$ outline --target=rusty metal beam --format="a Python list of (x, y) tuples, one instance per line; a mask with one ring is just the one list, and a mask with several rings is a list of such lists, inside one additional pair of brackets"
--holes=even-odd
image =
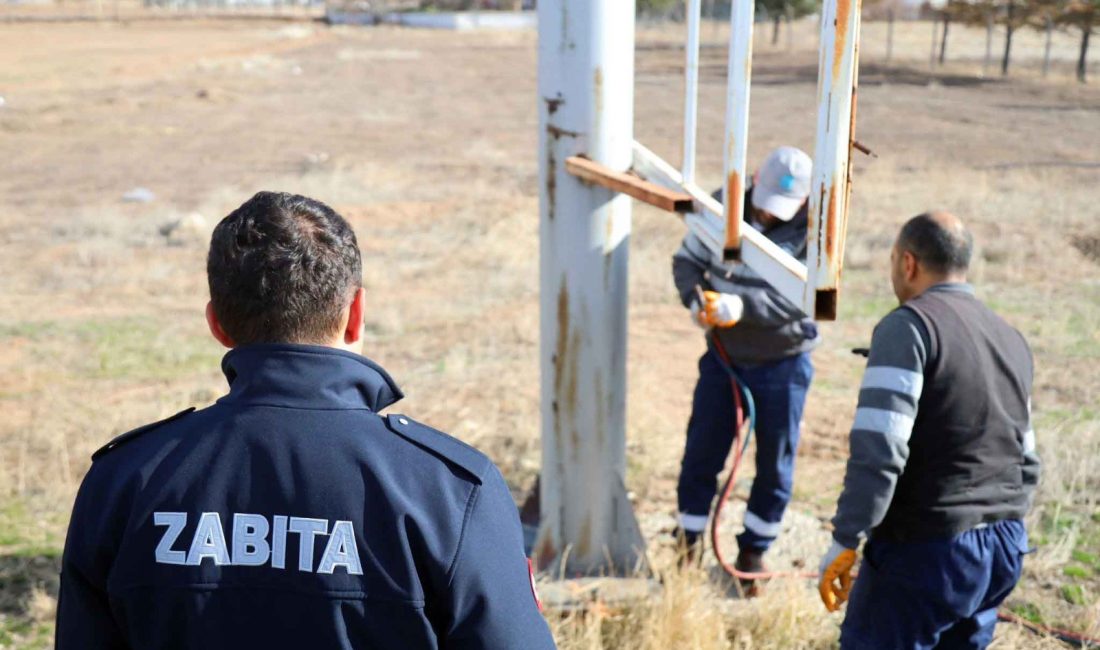
[(749, 230), (742, 227), (744, 218), (742, 197), (747, 185), (747, 146), (748, 138), (754, 17), (754, 1), (742, 0), (731, 4), (731, 26), (728, 59), (727, 97), (724, 158), (724, 178), (725, 240), (723, 250), (723, 259), (728, 262), (739, 261), (741, 257), (742, 231)]
[(669, 212), (684, 213), (693, 210), (693, 198), (685, 193), (671, 190), (628, 173), (618, 172), (596, 162), (581, 156), (573, 156), (565, 160), (565, 169), (571, 174), (585, 181), (632, 197), (640, 201)]

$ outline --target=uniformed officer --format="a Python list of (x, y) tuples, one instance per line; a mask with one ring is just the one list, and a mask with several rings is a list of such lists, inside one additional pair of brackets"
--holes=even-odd
[(232, 649), (291, 648), (554, 648), (554, 642), (539, 609), (516, 510), (500, 472), (486, 456), (457, 440), (401, 415), (380, 415), (403, 395), (386, 371), (360, 355), (366, 307), (357, 239), (346, 221), (328, 207), (306, 197), (262, 191), (225, 218), (214, 231), (207, 262), (211, 296), (206, 315), (213, 336), (231, 350), (221, 362), (230, 391), (208, 409), (187, 411), (120, 436), (98, 452), (77, 496), (64, 553), (57, 624), (57, 647), (62, 650), (172, 648)]
[[(834, 542), (822, 561), (821, 597), (830, 610), (836, 610), (851, 592), (840, 645), (846, 649), (984, 648), (991, 642), (999, 606), (1016, 585), (1029, 544), (1022, 520), (1031, 505), (1040, 469), (1029, 413), (1034, 364), (1024, 337), (982, 304), (966, 281), (973, 239), (958, 218), (944, 212), (913, 217), (902, 229), (892, 252), (892, 283), (901, 306), (885, 317), (875, 329), (851, 434), (851, 455), (834, 522)], [(857, 580), (851, 574), (860, 541), (869, 534)]]
[[(678, 486), (679, 533), (691, 556), (705, 527), (716, 490), (716, 479), (730, 451), (735, 431), (734, 400), (726, 365), (730, 365), (754, 396), (757, 410), (756, 433), (756, 476), (752, 485), (742, 533), (737, 537), (739, 552), (735, 567), (742, 572), (764, 571), (763, 556), (780, 531), (782, 517), (791, 498), (795, 457), (799, 442), (802, 413), (813, 374), (810, 353), (821, 341), (815, 323), (747, 266), (739, 264), (729, 271), (692, 232), (688, 234), (673, 259), (673, 279), (685, 307), (690, 309), (693, 322), (706, 330), (709, 350), (699, 359), (699, 371)], [(780, 147), (769, 154), (743, 198), (748, 223), (793, 257), (806, 258), (807, 208), (812, 162), (808, 155), (795, 147)], [(742, 584), (754, 594), (750, 580)]]

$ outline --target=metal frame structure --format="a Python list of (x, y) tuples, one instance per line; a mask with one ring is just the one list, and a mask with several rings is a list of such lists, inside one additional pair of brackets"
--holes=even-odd
[(632, 197), (679, 215), (710, 251), (717, 265), (746, 264), (804, 312), (824, 320), (835, 320), (849, 202), (857, 82), (860, 0), (825, 0), (821, 24), (816, 137), (806, 264), (792, 257), (744, 221), (742, 197), (749, 174), (747, 161), (754, 11), (754, 0), (735, 0), (731, 14), (724, 171), (725, 206), (696, 184), (697, 102), (701, 0), (687, 0), (683, 163), (679, 170), (633, 139), (634, 0), (540, 0), (539, 5), (539, 124), (541, 352), (543, 466), (540, 483), (541, 521), (534, 552), (541, 567), (569, 575), (629, 572), (645, 563), (644, 545), (625, 488), (625, 425), (627, 266)]

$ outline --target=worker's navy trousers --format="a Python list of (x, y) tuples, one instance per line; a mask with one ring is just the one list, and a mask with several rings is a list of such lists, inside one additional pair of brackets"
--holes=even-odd
[(841, 649), (846, 650), (865, 650), (983, 649), (992, 641), (998, 608), (1017, 584), (1028, 545), (1027, 535), (1021, 520), (1006, 520), (971, 530), (951, 539), (923, 542), (890, 542), (872, 539), (864, 548), (864, 558), (851, 593), (841, 633)]
[[(745, 531), (737, 537), (741, 550), (765, 551), (779, 534), (782, 517), (791, 497), (795, 459), (799, 439), (802, 413), (814, 370), (808, 352), (777, 361), (750, 366), (733, 366), (753, 395), (757, 417), (754, 443), (756, 475), (752, 485), (745, 518)], [(709, 350), (699, 360), (699, 379), (696, 387), (678, 487), (678, 502), (682, 528), (689, 532), (703, 531), (717, 488), (717, 477), (724, 467), (731, 448), (735, 430), (735, 405), (729, 376), (715, 352)]]

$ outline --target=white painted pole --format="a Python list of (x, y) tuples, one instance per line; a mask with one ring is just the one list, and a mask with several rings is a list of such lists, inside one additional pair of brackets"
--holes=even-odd
[(987, 77), (991, 63), (992, 51), (992, 43), (994, 24), (994, 16), (991, 10), (986, 17), (986, 31), (985, 50), (982, 68), (981, 77)]
[(731, 29), (728, 64), (726, 127), (724, 158), (724, 201), (726, 221), (726, 238), (723, 257), (728, 261), (740, 260), (741, 226), (743, 218), (743, 196), (747, 183), (747, 152), (754, 15), (754, 0), (734, 0), (731, 10)]
[(700, 39), (700, 29), (702, 4), (701, 0), (687, 0), (686, 7), (688, 31), (686, 47), (684, 132), (683, 145), (684, 151), (681, 171), (683, 179), (688, 182), (694, 182), (696, 165), (697, 116), (698, 78)]
[(818, 115), (809, 211), (807, 268), (808, 278), (803, 299), (804, 312), (826, 319), (835, 318), (838, 292), (844, 250), (843, 243), (847, 223), (851, 182), (851, 156), (856, 110), (856, 91), (858, 83), (858, 53), (861, 0), (825, 0), (822, 17), (818, 81)]
[(939, 15), (934, 13), (932, 19), (932, 38), (929, 63), (930, 65), (930, 69), (934, 69), (936, 64), (936, 49), (940, 38), (939, 33)]
[(894, 37), (895, 21), (895, 9), (891, 7), (888, 14), (888, 26), (885, 63), (888, 65), (892, 62)]
[(1044, 53), (1042, 69), (1042, 77), (1047, 78), (1049, 73), (1051, 58), (1052, 37), (1053, 27), (1053, 18), (1049, 15), (1044, 18), (1045, 22), (1045, 36)]
[(597, 186), (584, 184), (564, 169), (566, 157), (582, 154), (614, 170), (629, 170), (632, 160), (635, 1), (631, 0), (540, 0), (538, 7), (539, 36), (538, 101), (539, 105), (541, 416), (543, 462), (540, 485), (541, 521), (535, 552), (540, 567), (569, 575), (631, 572), (643, 561), (645, 548), (625, 488), (625, 431), (628, 243), (631, 225), (631, 198)]

